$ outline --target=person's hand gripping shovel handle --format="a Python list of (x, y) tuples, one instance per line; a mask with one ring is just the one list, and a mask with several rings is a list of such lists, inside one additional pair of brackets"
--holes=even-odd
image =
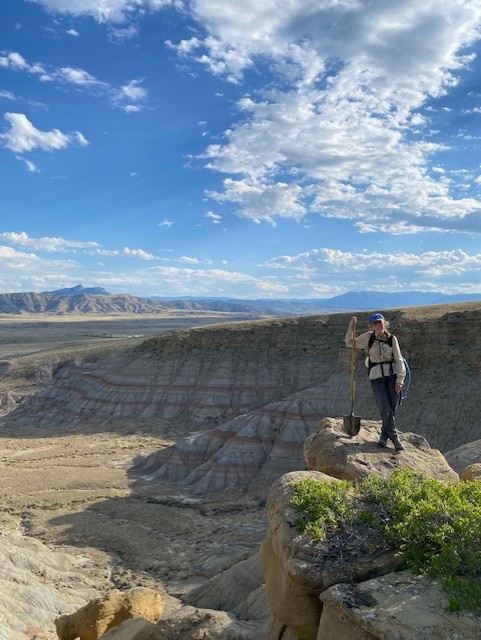
[(347, 416), (343, 416), (343, 428), (346, 434), (353, 436), (358, 435), (361, 425), (361, 418), (354, 415), (355, 380), (356, 345), (355, 342), (357, 320), (354, 316), (351, 321), (352, 335), (351, 364), (351, 413)]

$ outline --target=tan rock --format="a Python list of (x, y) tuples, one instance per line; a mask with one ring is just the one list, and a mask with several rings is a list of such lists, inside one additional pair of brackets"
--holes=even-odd
[(286, 625), (278, 620), (273, 616), (271, 616), (268, 632), (266, 636), (267, 640), (298, 640), (298, 636), (291, 631)]
[(107, 630), (118, 625), (125, 620), (131, 618), (144, 618), (149, 621), (153, 622), (159, 619), (162, 614), (164, 605), (159, 593), (147, 588), (137, 587), (124, 592), (117, 590), (112, 591), (105, 597), (92, 600), (82, 608), (71, 614), (59, 617), (55, 621), (58, 636), (60, 640), (74, 640), (78, 638), (82, 640), (96, 640)]
[(481, 463), (475, 463), (468, 466), (463, 470), (461, 478), (464, 481), (481, 481)]
[(327, 474), (337, 478), (352, 481), (359, 481), (371, 474), (387, 477), (396, 469), (403, 468), (422, 473), (442, 481), (458, 481), (459, 477), (439, 451), (431, 448), (423, 437), (412, 433), (404, 433), (400, 436), (406, 449), (398, 454), (391, 445), (383, 449), (376, 444), (381, 428), (381, 422), (377, 421), (362, 420), (360, 433), (353, 438), (344, 434), (342, 418), (326, 418), (320, 421), (318, 430), (306, 440), (304, 448), (307, 468)]
[(132, 618), (122, 622), (117, 626), (109, 630), (100, 637), (99, 640), (163, 640), (163, 637), (158, 627), (153, 623), (142, 618)]
[(406, 570), (356, 584), (340, 584), (332, 587), (323, 592), (320, 597), (324, 605), (316, 640), (474, 640), (480, 637), (480, 621), (478, 616), (465, 612), (450, 614), (445, 611), (449, 598), (439, 590), (439, 584), (420, 576), (415, 576)]
[[(353, 536), (351, 540), (340, 540), (334, 544), (314, 540), (306, 534), (299, 534), (295, 525), (296, 512), (290, 503), (293, 493), (293, 484), (307, 478), (312, 478), (318, 481), (332, 483), (338, 480), (319, 472), (305, 471), (286, 474), (272, 486), (267, 505), (268, 524), (266, 538), (261, 547), (261, 560), (265, 578), (266, 596), (271, 607), (271, 629), (278, 629), (278, 623), (285, 626), (302, 640), (315, 640), (322, 608), (318, 596), (323, 590), (340, 581), (361, 580), (395, 570), (402, 561), (399, 555), (385, 551), (384, 543), (370, 532)], [(267, 636), (268, 640), (278, 640), (274, 632)], [(277, 626), (272, 626), (273, 618)]]

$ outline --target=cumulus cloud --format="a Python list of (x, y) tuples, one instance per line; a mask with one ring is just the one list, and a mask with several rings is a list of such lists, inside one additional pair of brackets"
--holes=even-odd
[[(128, 112), (140, 111), (141, 107), (137, 104), (131, 104), (141, 102), (147, 98), (147, 90), (141, 86), (143, 79), (134, 79), (119, 87), (114, 86), (107, 82), (100, 80), (82, 68), (65, 66), (52, 68), (38, 63), (30, 64), (18, 52), (10, 52), (0, 56), (0, 67), (4, 67), (16, 72), (24, 72), (38, 76), (39, 81), (46, 83), (51, 83), (63, 85), (69, 85), (80, 91), (106, 97), (112, 105)], [(7, 98), (14, 96), (8, 92), (4, 92)]]
[(0, 234), (0, 239), (9, 244), (39, 251), (52, 252), (63, 252), (70, 251), (74, 249), (89, 249), (101, 246), (95, 242), (74, 241), (56, 237), (49, 237), (35, 238), (29, 237), (26, 232), (5, 232)]
[(479, 290), (479, 280), (481, 273), (481, 254), (470, 254), (461, 250), (429, 251), (418, 254), (409, 252), (394, 252), (386, 253), (374, 251), (346, 252), (336, 249), (314, 249), (291, 256), (283, 255), (269, 260), (266, 265), (278, 271), (297, 273), (315, 282), (329, 281), (334, 286), (338, 286), (342, 291), (367, 289), (372, 290), (421, 290), (430, 289), (448, 292), (468, 290), (475, 291)]
[(21, 281), (24, 277), (28, 279), (36, 273), (52, 273), (57, 274), (63, 271), (69, 271), (76, 267), (76, 262), (72, 260), (57, 260), (45, 259), (31, 252), (19, 251), (9, 246), (4, 246), (0, 245), (0, 259), (2, 263), (2, 275), (4, 283)]
[(26, 72), (32, 74), (42, 74), (45, 72), (44, 67), (38, 63), (29, 64), (18, 52), (6, 52), (0, 56), (0, 67), (7, 68), (16, 71)]
[(301, 219), (305, 212), (305, 208), (299, 201), (302, 189), (299, 185), (280, 182), (272, 184), (260, 181), (239, 180), (237, 181), (229, 178), (224, 181), (224, 192), (209, 192), (209, 196), (221, 202), (227, 201), (239, 204), (239, 215), (250, 218), (256, 222), (267, 221), (275, 226), (275, 217), (279, 217)]
[[(456, 177), (429, 171), (435, 156), (448, 148), (433, 138), (427, 111), (421, 112), (428, 99), (444, 96), (457, 84), (457, 74), (473, 61), (468, 48), (480, 37), (481, 5), (474, 0), (454, 5), (448, 0), (430, 0), (415, 8), (410, 0), (386, 0), (369, 3), (306, 0), (281, 4), (274, 0), (218, 3), (214, 0), (197, 0), (192, 7), (196, 18), (209, 32), (204, 39), (197, 37), (168, 44), (182, 56), (206, 64), (212, 73), (241, 82), (244, 71), (254, 66), (270, 69), (266, 77), (267, 90), (241, 99), (237, 105), (243, 118), (226, 131), (224, 142), (208, 146), (203, 157), (210, 169), (237, 177), (225, 180), (223, 191), (210, 193), (216, 199), (237, 204), (239, 214), (253, 219), (272, 221), (277, 217), (301, 218), (307, 213), (357, 220), (382, 225), (387, 229), (404, 224), (415, 230), (463, 226), (466, 216), (479, 223), (480, 201), (458, 196)], [(273, 194), (288, 196), (285, 203)]]
[(56, 237), (49, 237), (35, 238), (29, 237), (26, 232), (5, 232), (0, 234), (0, 239), (9, 244), (47, 253), (60, 252), (60, 253), (81, 251), (85, 253), (102, 255), (107, 256), (121, 256), (143, 260), (153, 260), (158, 259), (153, 255), (141, 249), (132, 249), (125, 247), (122, 249), (105, 249), (98, 242), (72, 240)]
[(55, 79), (62, 82), (65, 82), (82, 87), (105, 87), (109, 85), (101, 82), (85, 70), (78, 68), (66, 67), (62, 67), (50, 75), (41, 77), (45, 80)]
[(6, 133), (0, 135), (0, 143), (6, 148), (17, 154), (28, 152), (38, 148), (45, 151), (51, 151), (64, 149), (72, 144), (76, 143), (81, 146), (85, 146), (89, 143), (80, 132), (64, 133), (57, 129), (50, 131), (42, 131), (36, 128), (28, 119), (25, 114), (11, 113), (5, 113), (4, 118), (11, 127)]

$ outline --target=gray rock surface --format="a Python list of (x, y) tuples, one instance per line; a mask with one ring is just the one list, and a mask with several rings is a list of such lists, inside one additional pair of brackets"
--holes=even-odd
[(58, 551), (53, 551), (37, 540), (14, 532), (0, 533), (0, 636), (3, 640), (31, 640), (34, 633), (47, 636), (55, 632), (54, 620), (61, 613), (69, 613), (84, 605), (89, 599), (98, 595), (88, 575), (88, 570), (83, 566), (86, 558)]

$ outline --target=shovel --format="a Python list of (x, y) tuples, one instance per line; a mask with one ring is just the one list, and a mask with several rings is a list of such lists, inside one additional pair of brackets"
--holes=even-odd
[(350, 436), (354, 436), (358, 434), (361, 426), (361, 418), (354, 415), (355, 380), (355, 373), (356, 351), (355, 341), (356, 327), (356, 323), (353, 321), (352, 332), (352, 340), (351, 363), (351, 413), (347, 416), (343, 416), (343, 429), (346, 434)]

